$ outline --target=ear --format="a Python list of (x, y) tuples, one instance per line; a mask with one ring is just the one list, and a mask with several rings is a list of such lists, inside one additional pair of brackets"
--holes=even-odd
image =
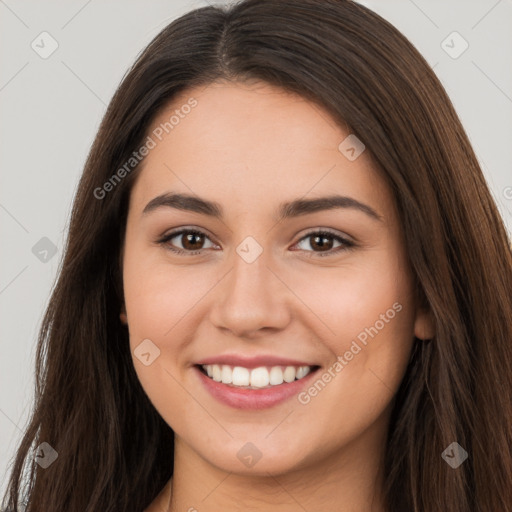
[(435, 335), (435, 325), (433, 315), (429, 309), (417, 307), (414, 325), (414, 336), (421, 340), (427, 340), (432, 339)]
[(126, 311), (125, 305), (123, 302), (121, 310), (119, 317), (122, 324), (123, 323), (124, 325), (128, 325), (128, 323)]

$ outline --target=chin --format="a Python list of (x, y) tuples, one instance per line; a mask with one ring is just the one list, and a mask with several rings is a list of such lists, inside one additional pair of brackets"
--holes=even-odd
[(236, 474), (267, 477), (269, 473), (276, 476), (299, 469), (303, 464), (305, 457), (303, 443), (297, 443), (297, 447), (278, 445), (260, 437), (261, 440), (249, 441), (234, 439), (227, 443), (218, 443), (213, 451), (211, 445), (202, 450), (197, 450), (200, 455), (211, 464), (224, 471)]

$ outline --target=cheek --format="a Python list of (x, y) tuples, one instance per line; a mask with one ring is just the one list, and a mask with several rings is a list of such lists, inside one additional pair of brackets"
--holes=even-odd
[(328, 346), (333, 355), (339, 355), (350, 349), (351, 342), (358, 339), (362, 344), (366, 342), (369, 349), (369, 339), (395, 338), (396, 342), (388, 345), (380, 344), (372, 348), (376, 351), (397, 349), (401, 339), (409, 340), (412, 336), (413, 328), (413, 315), (410, 305), (411, 292), (410, 275), (394, 252), (387, 247), (382, 250), (348, 259), (339, 263), (337, 267), (315, 268), (307, 272), (287, 275), (288, 282), (293, 282), (293, 291), (308, 307), (311, 314), (305, 313), (301, 319), (308, 318), (311, 331), (317, 334), (320, 342)]
[(409, 359), (413, 336), (414, 312), (411, 302), (410, 276), (398, 260), (385, 256), (392, 253), (383, 252), (381, 257), (346, 268), (340, 268), (338, 274), (330, 268), (331, 272), (312, 280), (297, 281), (295, 290), (299, 296), (307, 296), (321, 322), (317, 321), (317, 325), (326, 325), (315, 331), (329, 334), (318, 341), (328, 347), (332, 355), (332, 362), (299, 399), (304, 406), (304, 416), (323, 417), (328, 425), (336, 425), (339, 429), (335, 437), (347, 438), (356, 434), (376, 420), (390, 403), (401, 382)]
[[(148, 339), (157, 346), (160, 353), (155, 362), (173, 371), (181, 366), (179, 362), (183, 359), (183, 348), (188, 342), (188, 336), (183, 331), (183, 327), (186, 323), (192, 307), (200, 298), (198, 289), (195, 294), (188, 279), (179, 279), (170, 272), (159, 272), (157, 267), (142, 273), (138, 268), (133, 274), (127, 266), (125, 294), (126, 309), (129, 323), (129, 334), (132, 356), (136, 356), (138, 344)], [(189, 326), (189, 336), (194, 335)], [(134, 358), (134, 363), (138, 366), (139, 362)]]
[(194, 280), (197, 280), (197, 274), (190, 269), (184, 267), (173, 271), (167, 266), (149, 259), (133, 258), (128, 253), (125, 259), (123, 276), (126, 310), (129, 321), (130, 337), (134, 342), (139, 338), (152, 338), (162, 340), (172, 336), (172, 331), (174, 327), (198, 299), (200, 290), (194, 286)]
[[(151, 258), (145, 258), (143, 250), (138, 251), (130, 245), (123, 262), (123, 276), (124, 296), (129, 328), (130, 349), (134, 367), (142, 387), (153, 404), (168, 424), (173, 425), (173, 418), (182, 416), (186, 412), (184, 408), (183, 390), (177, 382), (183, 378), (179, 372), (183, 367), (180, 363), (183, 359), (183, 347), (187, 342), (187, 336), (181, 331), (182, 323), (189, 310), (200, 297), (195, 297), (201, 290), (195, 292), (193, 283), (183, 275), (188, 270), (180, 269), (171, 273), (169, 267), (155, 261)], [(173, 411), (172, 417), (167, 417), (167, 411)], [(195, 279), (191, 272), (190, 279)]]
[[(414, 313), (411, 302), (411, 282), (409, 272), (395, 252), (386, 247), (381, 251), (376, 251), (367, 258), (363, 255), (338, 268), (316, 268), (313, 275), (294, 276), (294, 292), (308, 304), (314, 314), (310, 325), (319, 346), (328, 347), (333, 364), (340, 355), (345, 361), (340, 377), (333, 380), (333, 388), (358, 385), (363, 387), (362, 394), (371, 395), (372, 386), (378, 392), (397, 388), (407, 364), (413, 339)], [(350, 394), (357, 396), (353, 389)]]

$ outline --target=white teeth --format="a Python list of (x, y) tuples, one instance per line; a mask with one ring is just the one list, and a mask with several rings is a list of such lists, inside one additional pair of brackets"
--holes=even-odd
[(287, 366), (284, 371), (283, 374), (283, 380), (288, 383), (293, 382), (295, 379), (296, 375), (296, 371), (295, 367), (291, 366)]
[(279, 367), (272, 367), (269, 376), (269, 383), (272, 385), (279, 385), (283, 383), (283, 372), (281, 368)]
[(252, 369), (250, 377), (250, 386), (261, 388), (262, 387), (268, 386), (269, 382), (269, 374), (268, 370), (264, 367), (260, 367), (258, 368)]
[(251, 370), (240, 366), (232, 367), (228, 365), (202, 365), (208, 376), (217, 382), (221, 382), (225, 384), (230, 384), (234, 386), (260, 388), (282, 384), (284, 382), (289, 383), (302, 378), (309, 374), (312, 369), (308, 366), (303, 366), (299, 367), (289, 366), (283, 367), (279, 366), (269, 367), (259, 367)]
[(221, 371), (221, 377), (222, 383), (227, 384), (233, 383), (232, 382), (232, 371), (230, 367), (225, 365), (223, 365)]
[(296, 372), (296, 378), (299, 379), (303, 378), (304, 377), (308, 374), (310, 373), (310, 367), (304, 366), (300, 367), (299, 367)]
[(250, 374), (248, 368), (238, 367), (238, 366), (233, 368), (232, 375), (232, 381), (233, 385), (238, 386), (249, 386), (250, 378)]
[(221, 370), (219, 366), (220, 365), (213, 365), (212, 371), (213, 373), (212, 377), (214, 378), (212, 379), (218, 382), (221, 382)]

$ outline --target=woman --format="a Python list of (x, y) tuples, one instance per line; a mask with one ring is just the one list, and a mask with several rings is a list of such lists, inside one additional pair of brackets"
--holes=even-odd
[[(140, 56), (113, 97), (88, 158), (76, 197), (62, 269), (43, 323), (38, 344), (36, 405), (14, 464), (5, 505), (14, 510), (25, 500), (28, 512), (47, 510), (100, 511), (326, 510), (491, 512), (512, 510), (512, 257), (509, 239), (467, 137), (445, 91), (424, 59), (395, 28), (367, 8), (346, 0), (246, 0), (228, 9), (210, 7), (194, 10), (167, 26)], [(27, 467), (29, 486), (22, 480)]]

